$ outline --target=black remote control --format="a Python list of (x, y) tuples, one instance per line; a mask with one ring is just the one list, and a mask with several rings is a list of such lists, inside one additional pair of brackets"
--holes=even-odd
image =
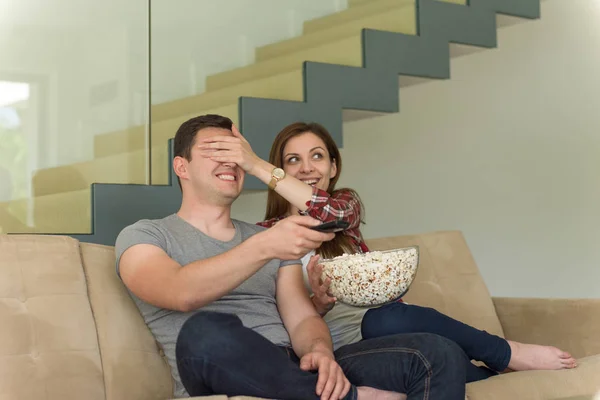
[(349, 224), (348, 222), (340, 219), (337, 220), (328, 222), (316, 226), (310, 228), (321, 232), (335, 232), (342, 231), (348, 228)]

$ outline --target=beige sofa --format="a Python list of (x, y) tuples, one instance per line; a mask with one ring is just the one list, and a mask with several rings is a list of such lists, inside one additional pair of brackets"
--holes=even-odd
[[(0, 400), (101, 400), (162, 400), (171, 398), (172, 384), (169, 370), (154, 340), (122, 284), (115, 275), (113, 247), (81, 243), (67, 236), (0, 235)], [(436, 232), (428, 234), (377, 239), (368, 241), (373, 250), (415, 245), (420, 245), (421, 263), (417, 278), (405, 300), (421, 305), (430, 306), (472, 325), (514, 340), (554, 345), (568, 350), (581, 360), (575, 370), (515, 372), (467, 385), (467, 399), (552, 399), (591, 395), (600, 389), (600, 300), (582, 300), (491, 298), (461, 232)], [(226, 396), (212, 396), (217, 400)]]

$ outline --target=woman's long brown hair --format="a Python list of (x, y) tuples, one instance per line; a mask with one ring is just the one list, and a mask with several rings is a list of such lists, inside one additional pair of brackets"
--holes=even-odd
[[(330, 195), (334, 195), (337, 191), (349, 191), (357, 198), (360, 204), (361, 220), (364, 215), (364, 207), (357, 192), (352, 189), (347, 188), (335, 190), (335, 186), (341, 174), (342, 168), (342, 162), (339, 150), (333, 139), (327, 130), (321, 125), (317, 123), (308, 123), (298, 122), (287, 126), (276, 136), (270, 152), (269, 162), (278, 168), (283, 168), (283, 152), (286, 145), (289, 140), (294, 137), (309, 132), (314, 134), (320, 138), (325, 144), (331, 160), (337, 166), (337, 173), (330, 181), (327, 191)], [(338, 232), (333, 240), (323, 243), (317, 251), (323, 258), (330, 258), (347, 253), (355, 253), (358, 251), (352, 243), (351, 237), (342, 232)], [(289, 202), (276, 192), (270, 190), (268, 193), (267, 205), (265, 219), (277, 218), (286, 215), (290, 206)]]

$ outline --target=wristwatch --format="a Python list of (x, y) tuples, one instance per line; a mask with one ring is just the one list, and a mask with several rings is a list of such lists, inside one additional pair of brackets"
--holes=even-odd
[(281, 180), (285, 178), (286, 174), (284, 170), (276, 167), (272, 170), (271, 175), (271, 180), (268, 185), (269, 189), (274, 190), (277, 185), (277, 183)]

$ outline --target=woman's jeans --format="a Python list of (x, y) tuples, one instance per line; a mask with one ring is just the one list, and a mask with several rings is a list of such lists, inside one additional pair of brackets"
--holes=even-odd
[(389, 335), (425, 332), (437, 334), (457, 343), (470, 359), (484, 362), (490, 369), (483, 367), (478, 367), (469, 362), (466, 373), (467, 382), (485, 379), (506, 369), (511, 357), (511, 350), (508, 342), (504, 339), (475, 328), (453, 319), (433, 309), (399, 302), (395, 302), (367, 311), (362, 321), (362, 334), (364, 339), (378, 338)]
[[(191, 396), (222, 394), (230, 396), (243, 395), (274, 399), (293, 400), (319, 400), (316, 392), (317, 374), (299, 369), (299, 360), (291, 348), (278, 347), (256, 332), (243, 326), (239, 318), (234, 315), (211, 312), (199, 312), (186, 321), (179, 334), (176, 349), (178, 370), (183, 384)], [(465, 369), (467, 357), (456, 343), (434, 334), (419, 333), (418, 334), (392, 335), (364, 341), (342, 347), (335, 352), (336, 359), (352, 386), (345, 399), (357, 399), (357, 386), (367, 386), (407, 394), (408, 400), (444, 399), (451, 400), (465, 400)]]

